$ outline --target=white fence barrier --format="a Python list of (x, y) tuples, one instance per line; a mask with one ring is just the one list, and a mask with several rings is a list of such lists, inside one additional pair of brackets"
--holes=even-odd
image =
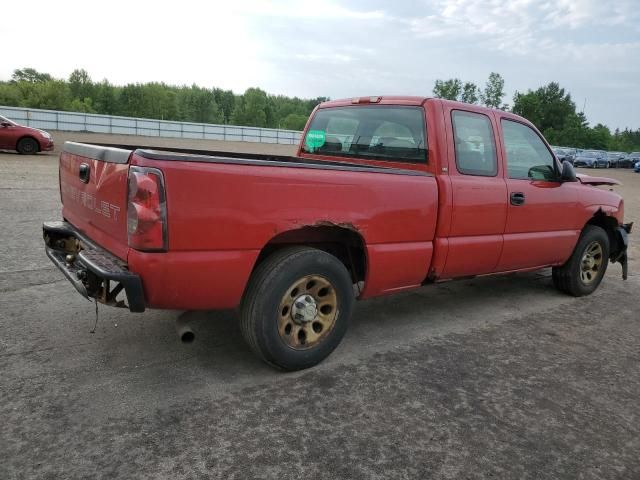
[(127, 117), (46, 110), (0, 106), (0, 114), (20, 124), (45, 130), (54, 130), (148, 136), (172, 138), (185, 138), (287, 144), (298, 144), (303, 133), (298, 131), (201, 123), (181, 122)]

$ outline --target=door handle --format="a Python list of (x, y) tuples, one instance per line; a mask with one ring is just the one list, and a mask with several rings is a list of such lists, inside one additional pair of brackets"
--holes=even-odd
[(510, 195), (510, 203), (515, 206), (519, 206), (524, 204), (525, 202), (525, 197), (524, 193), (520, 192), (512, 192)]
[(90, 167), (87, 163), (82, 163), (79, 168), (79, 177), (82, 182), (87, 183), (89, 182), (90, 176)]

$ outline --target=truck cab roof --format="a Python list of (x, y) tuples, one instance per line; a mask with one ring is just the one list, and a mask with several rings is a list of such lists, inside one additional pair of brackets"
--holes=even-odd
[(501, 116), (507, 118), (532, 125), (529, 121), (517, 115), (507, 111), (487, 107), (480, 105), (467, 103), (440, 98), (421, 96), (388, 96), (374, 95), (372, 96), (364, 96), (332, 100), (319, 104), (317, 108), (320, 109), (338, 107), (361, 105), (394, 105), (419, 106), (423, 105), (430, 100), (436, 100), (447, 106), (454, 108), (458, 107), (462, 109), (480, 113), (499, 112)]
[(326, 108), (347, 106), (363, 104), (402, 105), (407, 105), (418, 106), (423, 104), (430, 97), (416, 96), (386, 96), (374, 95), (372, 96), (364, 96), (332, 100), (321, 103), (317, 108)]

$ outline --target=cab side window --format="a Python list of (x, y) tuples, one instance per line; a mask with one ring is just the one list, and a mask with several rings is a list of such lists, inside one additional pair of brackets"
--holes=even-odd
[(508, 177), (512, 179), (524, 179), (554, 181), (558, 180), (554, 158), (542, 140), (533, 129), (526, 125), (513, 121), (502, 119), (501, 123), (503, 132), (507, 161)]
[(497, 162), (495, 140), (490, 119), (484, 114), (456, 110), (451, 113), (454, 136), (456, 165), (459, 172), (466, 175), (497, 176)]

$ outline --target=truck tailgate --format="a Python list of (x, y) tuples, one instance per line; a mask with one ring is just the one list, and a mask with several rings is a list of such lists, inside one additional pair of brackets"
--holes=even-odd
[(102, 247), (121, 259), (126, 260), (128, 250), (126, 206), (127, 202), (128, 162), (131, 151), (120, 149), (67, 142), (60, 157), (59, 168), (61, 199), (63, 203), (63, 217), (81, 232)]

